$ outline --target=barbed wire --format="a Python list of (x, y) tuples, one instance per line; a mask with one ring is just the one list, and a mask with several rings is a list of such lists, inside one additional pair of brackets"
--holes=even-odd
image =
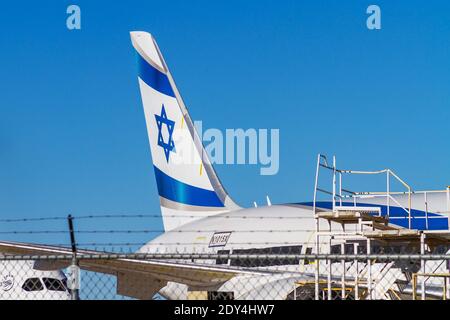
[[(209, 216), (227, 219), (290, 219), (294, 220), (299, 219), (309, 219), (312, 217), (300, 216), (284, 216), (262, 215), (255, 216), (253, 215), (246, 215), (230, 214), (226, 215), (220, 214)], [(107, 214), (105, 215), (94, 215), (78, 216), (74, 216), (74, 219), (78, 220), (91, 219), (116, 218), (155, 218), (162, 219), (162, 214)], [(164, 219), (169, 218), (201, 218), (206, 217), (201, 215), (175, 214), (171, 215), (169, 214), (164, 214)]]
[[(155, 242), (149, 241), (147, 242), (83, 242), (76, 242), (75, 244), (77, 248), (81, 249), (84, 247), (116, 247), (147, 246), (151, 247), (160, 246), (164, 247), (167, 246), (185, 246), (204, 245), (209, 243), (207, 242), (198, 242), (200, 241), (192, 242)], [(281, 241), (266, 241), (264, 242), (229, 242), (235, 245), (256, 245), (260, 247), (263, 246), (273, 245), (280, 246), (293, 246), (291, 245), (302, 246), (311, 245), (311, 242), (303, 242)], [(71, 245), (67, 242), (65, 243), (49, 243), (41, 244), (42, 245), (61, 247), (68, 247)], [(323, 242), (319, 242), (319, 245), (327, 245), (330, 243), (325, 241)], [(39, 245), (40, 243), (35, 243)]]
[(61, 231), (63, 230), (41, 230), (37, 231), (0, 231), (0, 234), (8, 235), (9, 234), (67, 234), (68, 232), (67, 230)]
[[(70, 216), (75, 220), (98, 219), (109, 219), (132, 218), (153, 218), (162, 219), (162, 214), (99, 214), (97, 215)], [(217, 217), (228, 219), (277, 219), (284, 220), (311, 219), (311, 217), (299, 216), (276, 216), (264, 215), (254, 216), (240, 215), (234, 214), (224, 215), (218, 214)], [(52, 216), (54, 217), (22, 218), (12, 218), (0, 219), (0, 223), (32, 222), (41, 221), (63, 220), (67, 220), (69, 218), (66, 216)], [(164, 215), (164, 219), (169, 218), (177, 219), (178, 218), (200, 218), (204, 216), (199, 215), (175, 214), (173, 215)]]
[(4, 223), (21, 222), (31, 222), (42, 221), (61, 220), (67, 220), (67, 217), (63, 217), (59, 216), (61, 217), (47, 217), (29, 218), (14, 218), (0, 219), (0, 223)]
[[(73, 220), (104, 219), (140, 219), (149, 218), (161, 220), (163, 218), (161, 214), (93, 214), (89, 215), (79, 215), (81, 216), (71, 215)], [(285, 216), (263, 215), (242, 215), (236, 213), (227, 215), (219, 214), (213, 217), (224, 219), (260, 220), (268, 219), (275, 220), (294, 220), (311, 219), (315, 217), (311, 216)], [(40, 222), (47, 221), (60, 221), (67, 220), (69, 216), (54, 216), (50, 217), (40, 217), (8, 218), (0, 219), (0, 223)], [(171, 219), (188, 218), (195, 219), (204, 217), (200, 215), (178, 214), (174, 214), (172, 215), (164, 215), (164, 219)], [(397, 220), (402, 219), (408, 219), (408, 216), (391, 216), (388, 218)], [(420, 219), (425, 217), (420, 216), (416, 216), (412, 219)], [(446, 218), (444, 217), (439, 217), (431, 216), (428, 218)]]
[[(205, 230), (198, 229), (194, 230), (171, 230), (172, 233), (209, 233), (213, 232), (217, 233), (220, 232), (243, 233), (285, 233), (308, 232), (314, 232), (310, 229), (292, 229), (276, 230), (272, 229), (252, 230), (231, 230), (227, 229), (225, 232), (223, 229)], [(151, 229), (145, 230), (78, 230), (73, 233), (80, 234), (138, 234), (159, 233), (163, 233), (166, 231), (162, 229)], [(70, 231), (66, 230), (29, 230), (27, 231), (0, 231), (0, 234), (62, 234), (66, 234)]]

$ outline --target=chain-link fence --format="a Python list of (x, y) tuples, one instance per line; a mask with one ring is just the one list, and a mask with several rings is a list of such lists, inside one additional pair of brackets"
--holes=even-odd
[(417, 299), (445, 299), (450, 295), (447, 284), (450, 276), (448, 236), (437, 238), (435, 233), (420, 232), (416, 235), (399, 236), (389, 240), (365, 237), (362, 231), (346, 229), (347, 234), (327, 232), (318, 237), (314, 230), (314, 220), (308, 215), (277, 216), (259, 215), (224, 215), (222, 221), (238, 222), (222, 226), (221, 222), (199, 228), (190, 226), (170, 232), (170, 237), (161, 227), (160, 214), (119, 214), (37, 218), (0, 218), (0, 299), (80, 299), (84, 300), (123, 299), (171, 299), (300, 300), (381, 299), (394, 300)]
[(0, 258), (0, 299), (48, 299), (52, 300), (87, 299), (99, 300), (108, 299), (199, 299), (218, 300), (223, 299), (252, 300), (256, 299), (273, 300), (363, 300), (372, 299), (395, 300), (428, 299), (447, 299), (450, 295), (448, 281), (450, 277), (449, 266), (450, 255), (435, 253), (422, 255), (412, 254), (346, 254), (307, 255), (278, 249), (271, 253), (263, 254), (256, 252), (223, 254), (219, 253), (141, 254), (79, 254), (75, 260), (73, 255), (48, 256), (4, 256)]

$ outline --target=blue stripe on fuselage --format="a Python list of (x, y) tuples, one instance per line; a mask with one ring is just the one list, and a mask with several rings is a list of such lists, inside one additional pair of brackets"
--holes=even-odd
[[(426, 212), (412, 208), (411, 213), (411, 228), (419, 230), (441, 230), (448, 229), (448, 218), (449, 217), (434, 213), (428, 213), (428, 228), (426, 228)], [(408, 215), (402, 207), (390, 206), (389, 218), (389, 223), (403, 227), (408, 228)], [(358, 203), (359, 206), (374, 207), (381, 207), (381, 215), (387, 215), (387, 206), (385, 205), (378, 204)], [(319, 208), (328, 209), (332, 209), (332, 201), (318, 201), (315, 205)], [(342, 206), (354, 206), (353, 202), (343, 202)], [(304, 202), (298, 204), (309, 206), (313, 206), (313, 202)]]
[(139, 76), (147, 85), (156, 90), (168, 96), (175, 97), (172, 87), (166, 74), (163, 73), (154, 67), (150, 64), (138, 53)]
[(180, 203), (197, 206), (218, 207), (224, 207), (223, 203), (214, 191), (208, 190), (183, 183), (171, 177), (163, 172), (155, 166), (154, 167), (156, 180), (157, 182), (158, 192), (161, 197)]

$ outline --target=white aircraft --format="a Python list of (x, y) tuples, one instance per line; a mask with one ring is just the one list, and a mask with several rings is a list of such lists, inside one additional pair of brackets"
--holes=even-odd
[[(234, 202), (221, 183), (210, 162), (161, 52), (152, 35), (145, 32), (131, 32), (132, 43), (138, 54), (139, 64), (138, 80), (142, 99), (165, 232), (139, 249), (138, 253), (257, 253), (261, 254), (274, 253), (306, 254), (315, 252), (315, 238), (316, 222), (312, 210), (313, 202), (242, 208)], [(315, 264), (297, 259), (274, 260), (268, 259), (254, 260), (144, 260), (125, 259), (105, 260), (79, 260), (81, 269), (117, 276), (117, 294), (148, 300), (158, 293), (169, 299), (186, 299), (191, 291), (222, 292), (235, 299), (285, 299), (292, 296), (293, 285), (296, 281), (314, 278)], [(432, 193), (424, 204), (423, 194), (412, 194), (412, 204), (413, 228), (424, 230), (424, 216), (431, 217), (428, 229), (448, 229), (448, 218), (444, 214), (447, 210), (447, 193)], [(53, 255), (72, 253), (67, 248), (12, 242), (0, 242), (0, 252), (7, 254)], [(395, 202), (389, 207), (391, 222), (405, 228), (404, 209), (408, 204), (407, 194), (394, 195)], [(387, 215), (388, 206), (377, 197), (367, 197), (357, 205), (380, 207), (382, 215)], [(35, 293), (21, 291), (22, 283), (17, 283), (14, 293), (15, 298), (36, 298)], [(329, 202), (316, 202), (316, 207), (323, 211), (330, 210), (333, 204)], [(63, 274), (51, 271), (52, 278), (63, 280)], [(342, 225), (332, 222), (331, 230), (340, 230)], [(50, 269), (49, 265), (41, 264), (40, 269)], [(92, 251), (80, 251), (79, 254), (96, 253)], [(30, 272), (29, 278), (39, 277)], [(343, 202), (342, 206), (355, 204)], [(186, 155), (191, 159), (184, 162)], [(328, 229), (328, 222), (322, 225)], [(0, 277), (6, 276), (0, 270)]]
[(66, 282), (67, 280), (65, 275), (61, 270), (49, 271), (42, 271), (35, 265), (39, 262), (27, 260), (21, 260), (17, 261), (0, 259), (0, 300), (50, 300), (67, 300), (71, 298)]

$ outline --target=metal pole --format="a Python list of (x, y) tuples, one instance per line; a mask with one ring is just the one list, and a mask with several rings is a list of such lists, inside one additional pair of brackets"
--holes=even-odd
[[(346, 273), (345, 266), (345, 259), (342, 259), (341, 262), (342, 271), (341, 284), (341, 296), (342, 300), (344, 300), (346, 291), (345, 292), (346, 287), (345, 282), (345, 277)], [(342, 243), (341, 246), (341, 254), (344, 255), (345, 253), (345, 243)]]
[(417, 300), (417, 274), (413, 274), (412, 277), (413, 296), (413, 300)]
[(318, 154), (317, 161), (316, 171), (315, 180), (314, 192), (313, 199), (313, 213), (315, 216), (316, 212), (316, 204), (317, 192), (319, 175), (320, 163), (320, 154)]
[[(368, 299), (371, 300), (372, 300), (372, 275), (371, 260), (369, 259), (367, 260), (368, 274)], [(371, 255), (371, 240), (369, 239), (367, 239), (367, 254)]]
[(447, 300), (447, 277), (444, 277), (444, 281), (443, 294), (443, 300)]
[[(331, 284), (332, 272), (332, 263), (331, 259), (327, 259), (328, 268), (327, 281), (328, 296), (328, 300), (332, 300), (332, 288)], [(331, 238), (330, 236), (329, 243), (329, 253), (331, 253)]]
[[(356, 268), (355, 286), (355, 300), (359, 300), (359, 283), (358, 285), (359, 277), (359, 268), (358, 259), (356, 259), (356, 263), (355, 270)], [(354, 246), (354, 254), (357, 255), (358, 253), (358, 243), (355, 243)]]
[[(387, 216), (389, 220), (390, 214), (390, 171), (388, 170), (386, 171), (387, 177), (387, 191), (386, 195), (387, 199)], [(380, 213), (381, 215), (381, 210)]]
[[(425, 253), (425, 234), (422, 232), (420, 236), (420, 245), (421, 255), (424, 255)], [(425, 300), (426, 296), (425, 295), (425, 277), (421, 277), (421, 299), (424, 300)], [(423, 258), (421, 258), (421, 270), (422, 274), (425, 274), (425, 262)]]
[[(315, 300), (319, 300), (319, 276), (320, 268), (319, 266), (320, 260), (316, 258), (315, 263), (316, 263), (315, 274)], [(316, 220), (316, 241), (315, 250), (317, 255), (321, 254), (320, 253), (320, 247), (319, 240), (320, 242), (319, 229), (319, 221), (317, 217)]]
[(70, 215), (68, 215), (68, 224), (70, 236), (71, 245), (72, 253), (72, 258), (71, 267), (72, 271), (71, 278), (71, 296), (72, 300), (79, 300), (79, 289), (78, 285), (79, 283), (78, 274), (79, 266), (78, 268), (77, 251), (75, 237), (73, 223), (73, 217)]
[(425, 207), (426, 223), (426, 230), (430, 229), (429, 228), (428, 210), (428, 209), (427, 192), (424, 192), (425, 203)]
[(450, 230), (450, 186), (448, 186), (447, 189), (447, 207), (448, 223), (448, 227)]
[[(315, 220), (316, 232), (316, 237), (315, 250), (317, 255), (320, 254), (320, 246), (319, 242), (320, 240), (319, 231), (320, 227), (319, 224), (319, 220), (316, 213), (316, 205), (317, 191), (319, 175), (320, 163), (320, 159), (321, 155), (319, 154), (318, 153), (317, 159), (317, 163), (315, 181), (314, 195), (313, 202), (313, 212)], [(316, 258), (315, 263), (316, 263), (315, 274), (315, 300), (319, 300), (319, 264), (320, 260)]]
[(337, 157), (333, 156), (333, 213), (335, 209), (336, 195), (336, 158)]
[(447, 300), (448, 292), (448, 277), (446, 276), (444, 277), (445, 285), (445, 300)]
[(409, 222), (408, 224), (410, 230), (411, 228), (411, 215), (412, 211), (411, 211), (412, 206), (411, 201), (411, 190), (409, 187), (408, 192), (408, 201), (409, 207), (408, 210), (409, 208), (408, 216)]
[(444, 278), (446, 286), (445, 294), (446, 296), (446, 300), (448, 296), (448, 290), (449, 292), (448, 287), (448, 280), (449, 280), (448, 276), (445, 276)]

